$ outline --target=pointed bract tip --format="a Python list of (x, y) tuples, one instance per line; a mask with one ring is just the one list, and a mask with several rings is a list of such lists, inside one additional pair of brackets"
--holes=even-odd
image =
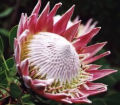
[(38, 0), (38, 1), (31, 14), (31, 15), (34, 14), (38, 14), (39, 11), (41, 6), (41, 0)]
[(76, 5), (74, 5), (67, 11), (72, 11), (73, 13), (75, 6)]
[(63, 4), (60, 2), (55, 5), (60, 6)]
[(94, 30), (96, 30), (100, 31), (101, 27), (95, 27)]
[(106, 54), (108, 54), (108, 55), (112, 53), (109, 51), (107, 51)]
[(48, 1), (46, 5), (47, 6), (45, 7), (50, 6), (50, 1)]
[(76, 24), (80, 24), (81, 22), (81, 20), (79, 20), (74, 23)]
[(95, 35), (100, 31), (101, 27), (96, 27), (94, 28), (89, 32), (93, 32)]
[(118, 70), (113, 70), (113, 74), (114, 73), (118, 72)]
[(72, 7), (75, 7), (75, 4), (73, 4)]
[(102, 55), (106, 56), (111, 54), (111, 52), (109, 51), (107, 51), (102, 54)]
[(85, 101), (90, 104), (93, 102), (89, 100)]
[(91, 18), (87, 21), (93, 21), (93, 19)]
[(73, 22), (77, 22), (80, 18), (81, 17), (77, 16), (73, 19)]
[(41, 4), (41, 0), (38, 0), (38, 4)]
[(105, 42), (97, 43), (103, 46), (104, 47), (108, 42), (106, 40)]
[(93, 19), (91, 18), (87, 21), (86, 25), (90, 25), (92, 23)]
[(74, 11), (75, 7), (75, 5), (76, 4), (72, 5), (71, 9)]
[(103, 45), (105, 45), (109, 42), (106, 41), (101, 43), (105, 44)]
[(68, 104), (72, 104), (72, 102), (68, 100), (64, 99), (61, 99), (62, 102)]
[(100, 27), (96, 27), (100, 29), (102, 28)]

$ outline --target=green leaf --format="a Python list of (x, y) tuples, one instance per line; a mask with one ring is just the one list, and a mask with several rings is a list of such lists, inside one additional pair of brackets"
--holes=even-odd
[(14, 83), (11, 83), (10, 86), (10, 93), (13, 98), (20, 98), (20, 97), (22, 93), (22, 92), (18, 85)]
[[(14, 58), (12, 57), (10, 58), (5, 61), (9, 69), (14, 67)], [(0, 66), (2, 69), (6, 69), (6, 67), (4, 63), (2, 62), (0, 62), (1, 63)]]
[(0, 86), (5, 86), (5, 88), (8, 84), (6, 77), (4, 69), (3, 71), (1, 67), (0, 69)]
[(28, 105), (35, 105), (33, 102), (33, 100), (30, 94), (25, 94), (22, 96), (22, 100), (23, 104)]
[(22, 96), (22, 101), (26, 103), (29, 102), (30, 102), (31, 98), (32, 99), (30, 95), (31, 94), (24, 94), (24, 96)]
[(6, 36), (7, 38), (9, 34), (8, 30), (4, 29), (5, 28), (0, 28), (0, 34)]
[(13, 8), (8, 8), (1, 13), (0, 14), (0, 18), (2, 18), (8, 16), (13, 10)]
[(11, 69), (10, 67), (9, 74), (9, 75), (11, 78), (15, 76), (16, 78), (17, 71), (15, 66), (14, 65)]
[(18, 25), (14, 26), (11, 30), (9, 34), (9, 40), (10, 46), (13, 50), (14, 40), (15, 36), (16, 38), (17, 31), (17, 27), (19, 26), (16, 26)]
[(32, 99), (31, 98), (30, 94), (24, 94), (22, 97), (23, 102), (28, 102)]
[(0, 53), (1, 55), (4, 51), (4, 48), (3, 41), (0, 35)]
[(14, 65), (14, 58), (12, 57), (6, 60), (6, 61), (8, 68), (12, 68)]

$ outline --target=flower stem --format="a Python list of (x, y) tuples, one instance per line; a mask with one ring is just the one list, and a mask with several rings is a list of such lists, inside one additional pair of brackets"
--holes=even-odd
[(6, 63), (5, 59), (3, 55), (1, 55), (1, 57), (2, 59), (6, 69), (5, 68), (5, 73), (7, 81), (9, 81), (7, 71), (8, 73), (9, 69)]
[(2, 58), (5, 65), (6, 70), (9, 71), (9, 69), (6, 63), (5, 59), (3, 55), (1, 55)]

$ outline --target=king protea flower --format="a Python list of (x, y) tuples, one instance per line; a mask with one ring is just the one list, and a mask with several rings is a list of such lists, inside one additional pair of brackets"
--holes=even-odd
[[(49, 2), (45, 8), (39, 16), (38, 15), (41, 3), (41, 0), (38, 0), (37, 4), (28, 18), (26, 13), (25, 15), (23, 12), (18, 26), (17, 36), (14, 42), (14, 47), (15, 59), (18, 70), (18, 72), (23, 80), (26, 87), (33, 91), (37, 94), (56, 101), (68, 103), (90, 103), (92, 102), (86, 98), (89, 96), (104, 92), (107, 90), (107, 85), (100, 83), (93, 83), (93, 81), (97, 80), (112, 73), (117, 71), (110, 69), (106, 69), (100, 70), (100, 65), (90, 64), (93, 62), (105, 56), (110, 54), (110, 51), (101, 54), (96, 56), (95, 55), (98, 51), (102, 49), (106, 42), (98, 43), (93, 45), (87, 46), (88, 42), (90, 42), (93, 37), (100, 31), (100, 27), (95, 27), (96, 22), (91, 25), (91, 19), (83, 26), (79, 24), (81, 22), (77, 20), (73, 22), (70, 19), (74, 9), (74, 5), (64, 14), (57, 19), (55, 15), (58, 9), (61, 5), (61, 3), (56, 4), (50, 12), (50, 7)], [(83, 27), (79, 29), (80, 25), (81, 26)]]

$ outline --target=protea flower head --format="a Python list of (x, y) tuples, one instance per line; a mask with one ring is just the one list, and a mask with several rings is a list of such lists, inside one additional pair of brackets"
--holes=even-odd
[[(110, 54), (110, 51), (108, 51), (99, 55), (95, 55), (98, 51), (102, 49), (106, 42), (98, 43), (93, 45), (87, 46), (88, 42), (90, 42), (93, 37), (100, 31), (100, 27), (95, 27), (96, 22), (91, 25), (91, 18), (85, 26), (80, 25), (80, 21), (76, 19), (74, 22), (70, 21), (74, 9), (73, 5), (66, 13), (61, 16), (55, 16), (58, 9), (61, 5), (61, 3), (56, 4), (50, 12), (50, 7), (49, 2), (45, 8), (39, 16), (38, 15), (41, 3), (41, 0), (38, 0), (37, 4), (28, 18), (26, 14), (22, 13), (18, 28), (17, 35), (14, 42), (14, 47), (15, 59), (18, 70), (18, 72), (22, 78), (24, 82), (25, 86), (33, 91), (37, 94), (56, 101), (68, 103), (90, 103), (92, 102), (86, 98), (89, 96), (104, 92), (107, 90), (107, 85), (100, 83), (94, 83), (92, 82), (117, 71), (110, 69), (106, 69), (100, 70), (100, 65), (90, 64), (93, 62), (105, 56)], [(82, 28), (78, 27), (82, 26)]]

